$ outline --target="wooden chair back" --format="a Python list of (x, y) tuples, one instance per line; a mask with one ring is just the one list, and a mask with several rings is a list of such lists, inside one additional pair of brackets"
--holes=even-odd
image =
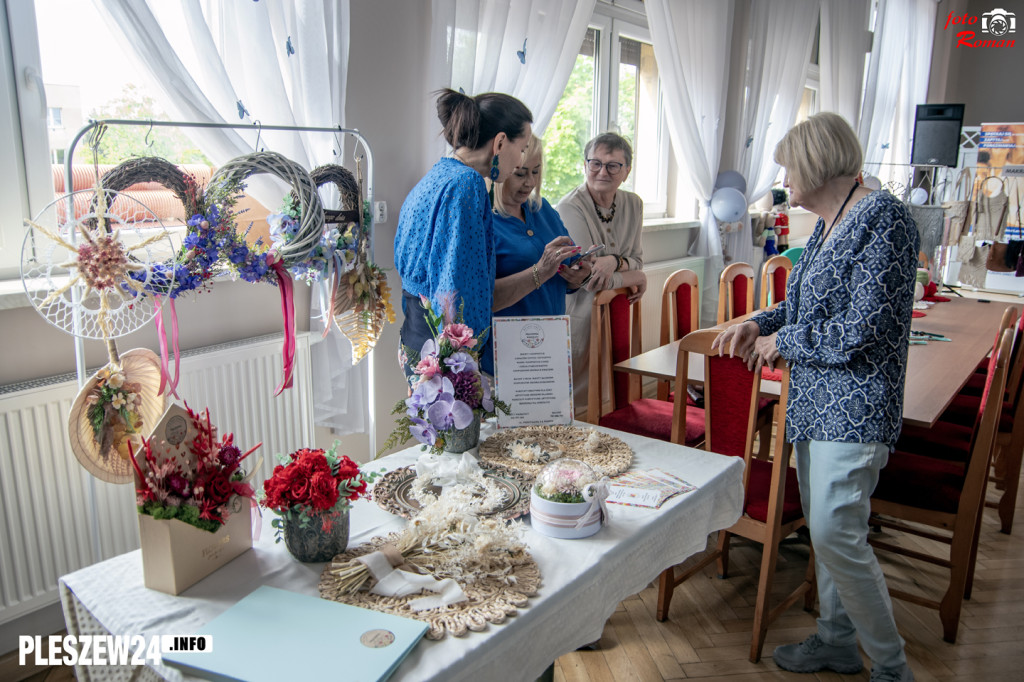
[[(1005, 330), (993, 352), (985, 387), (978, 410), (978, 423), (965, 462), (929, 457), (927, 451), (908, 453), (898, 450), (890, 455), (887, 466), (883, 468), (871, 500), (873, 524), (950, 544), (948, 557), (938, 557), (875, 538), (868, 540), (877, 548), (945, 567), (950, 571), (950, 580), (941, 598), (936, 600), (894, 588), (889, 590), (891, 596), (939, 610), (945, 641), (955, 642), (964, 598), (970, 595), (987, 480), (1005, 387), (1007, 365), (1012, 342), (1012, 330)], [(952, 532), (948, 535), (921, 528), (920, 524)]]
[[(631, 304), (627, 300), (631, 292), (628, 288), (599, 291), (592, 302), (588, 388), (587, 421), (593, 424), (598, 424), (602, 415), (626, 405), (640, 398), (640, 376), (612, 371), (612, 365), (641, 353), (641, 304), (639, 300)], [(610, 387), (606, 406), (605, 387)]]
[[(806, 609), (812, 607), (815, 590), (813, 560), (809, 563), (805, 580), (773, 610), (769, 606), (780, 541), (805, 524), (800, 505), (795, 473), (789, 466), (791, 449), (785, 445), (784, 415), (788, 399), (789, 369), (783, 364), (775, 456), (770, 462), (752, 456), (752, 443), (757, 421), (761, 375), (748, 370), (741, 358), (720, 357), (710, 348), (719, 330), (696, 330), (680, 341), (675, 384), (676, 396), (685, 396), (689, 362), (705, 362), (705, 450), (744, 459), (744, 513), (733, 526), (720, 532), (717, 547), (708, 553), (696, 564), (677, 577), (674, 568), (667, 569), (660, 577), (657, 610), (658, 621), (667, 619), (672, 593), (676, 587), (714, 561), (718, 562), (718, 574), (727, 576), (730, 536), (737, 535), (763, 544), (750, 654), (751, 662), (759, 661), (770, 622), (803, 595)], [(674, 404), (672, 442), (682, 443), (685, 436), (687, 401), (677, 397)]]
[(754, 280), (754, 270), (748, 263), (733, 263), (725, 268), (720, 277), (717, 323), (721, 324), (736, 317), (740, 317), (753, 311)]
[[(699, 328), (700, 301), (699, 282), (697, 274), (690, 269), (681, 269), (674, 272), (664, 283), (662, 292), (661, 309), (660, 344), (665, 345), (683, 337)], [(670, 400), (670, 381), (658, 381), (657, 396), (659, 400)]]
[(683, 337), (699, 328), (700, 297), (698, 276), (693, 270), (681, 269), (674, 272), (665, 282), (662, 289), (661, 310), (660, 344), (665, 345)]
[(759, 307), (763, 309), (786, 298), (786, 290), (789, 274), (792, 270), (793, 264), (788, 257), (777, 255), (769, 259), (764, 265), (762, 269), (760, 293), (760, 303)]

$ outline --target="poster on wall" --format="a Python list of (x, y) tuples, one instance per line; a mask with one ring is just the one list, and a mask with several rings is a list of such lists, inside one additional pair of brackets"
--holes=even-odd
[[(977, 162), (977, 175), (975, 188), (976, 208), (992, 208), (993, 214), (1005, 212), (1003, 239), (1024, 239), (1024, 229), (1022, 225), (1022, 198), (1024, 194), (1024, 123), (983, 123), (980, 129)], [(1024, 292), (1024, 278), (1018, 278), (1013, 274), (988, 271), (986, 279), (986, 288), (1005, 291)]]

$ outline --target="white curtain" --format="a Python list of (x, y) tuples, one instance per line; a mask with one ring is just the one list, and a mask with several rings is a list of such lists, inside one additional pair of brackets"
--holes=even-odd
[(676, 157), (689, 175), (691, 183), (699, 198), (701, 227), (694, 254), (707, 258), (702, 298), (703, 319), (714, 319), (717, 296), (717, 279), (722, 268), (722, 246), (716, 221), (710, 211), (710, 200), (721, 157), (730, 60), (730, 42), (735, 4), (733, 0), (690, 0), (683, 2), (668, 0), (649, 0), (645, 3), (656, 61), (658, 65), (671, 140)]
[[(741, 117), (740, 142), (737, 146), (738, 158), (732, 168), (740, 172), (747, 180), (746, 200), (750, 204), (768, 192), (778, 175), (779, 167), (774, 161), (774, 150), (780, 140), (793, 125), (799, 108), (806, 79), (817, 16), (803, 0), (772, 0), (772, 2), (754, 2), (750, 4), (749, 33)], [(760, 263), (762, 253), (753, 248), (749, 214), (745, 214), (743, 230), (726, 234), (724, 247), (732, 262), (746, 262), (755, 265)]]
[[(503, 92), (521, 99), (534, 115), (534, 133), (540, 136), (553, 115), (567, 83), (594, 10), (596, 0), (434, 0), (432, 10), (431, 92), (446, 86), (473, 95), (489, 92)], [(427, 130), (435, 131), (428, 137), (428, 159), (435, 160), (443, 151), (443, 141), (438, 141), (436, 117), (431, 107)]]
[[(349, 0), (234, 2), (187, 0), (172, 3), (155, 0), (94, 0), (94, 4), (148, 73), (163, 107), (174, 120), (207, 123), (254, 123), (305, 126), (343, 127), (349, 50)], [(365, 366), (352, 368), (349, 342), (340, 333), (333, 333), (323, 342), (315, 344), (312, 351), (316, 423), (347, 433), (367, 430), (366, 399), (368, 381)], [(254, 151), (259, 136), (259, 147), (278, 152), (308, 169), (327, 163), (342, 163), (345, 155), (344, 143), (331, 133), (183, 128), (215, 165)], [(281, 205), (288, 188), (268, 175), (251, 178), (247, 191), (273, 212)], [(323, 192), (326, 207), (336, 206), (337, 192), (333, 187)], [(318, 297), (314, 292), (311, 331), (317, 330)]]
[(834, 112), (844, 117), (856, 131), (859, 123), (861, 97), (863, 89), (865, 57), (868, 50), (868, 32), (869, 0), (821, 0), (820, 7), (821, 14), (819, 48), (820, 83), (819, 96), (819, 110)]
[(915, 106), (926, 102), (932, 41), (937, 7), (935, 0), (880, 0), (858, 130), (858, 135), (865, 152), (865, 167), (885, 182), (906, 183), (907, 169), (885, 164), (909, 164)]

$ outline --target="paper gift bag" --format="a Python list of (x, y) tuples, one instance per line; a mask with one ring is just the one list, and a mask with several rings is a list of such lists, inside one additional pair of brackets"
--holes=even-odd
[(964, 168), (959, 175), (953, 193), (953, 198), (942, 205), (945, 217), (950, 220), (950, 228), (943, 242), (943, 246), (951, 246), (957, 244), (962, 235), (970, 226), (970, 212), (973, 187), (973, 181), (970, 169)]
[(235, 496), (231, 502), (232, 513), (218, 531), (211, 533), (175, 519), (159, 520), (145, 514), (138, 514), (145, 587), (170, 594), (177, 595), (252, 547), (252, 530), (248, 499)]

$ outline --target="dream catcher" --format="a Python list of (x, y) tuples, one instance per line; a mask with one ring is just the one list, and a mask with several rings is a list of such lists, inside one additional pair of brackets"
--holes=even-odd
[[(51, 324), (76, 337), (106, 341), (109, 362), (85, 383), (74, 403), (69, 420), (70, 445), (78, 460), (92, 473), (105, 481), (123, 483), (133, 480), (128, 450), (153, 429), (165, 407), (159, 392), (160, 366), (155, 354), (142, 348), (119, 354), (114, 340), (148, 325), (159, 311), (159, 302), (148, 292), (154, 287), (173, 285), (173, 270), (168, 273), (158, 266), (173, 259), (175, 250), (170, 237), (157, 215), (135, 199), (99, 187), (94, 191), (75, 192), (55, 200), (30, 221), (22, 250), (22, 279), (31, 305)], [(94, 161), (103, 128), (99, 127), (93, 134)]]

